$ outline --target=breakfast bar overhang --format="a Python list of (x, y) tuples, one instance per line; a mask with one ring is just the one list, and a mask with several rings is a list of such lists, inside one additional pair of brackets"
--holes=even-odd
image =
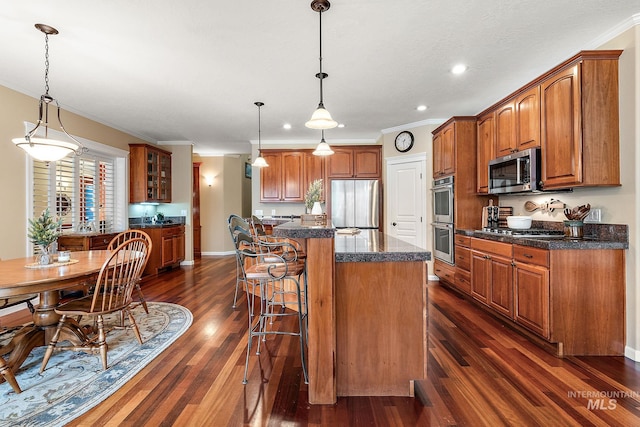
[(426, 378), (427, 332), (427, 261), (431, 259), (430, 252), (375, 230), (362, 230), (354, 235), (337, 233), (329, 221), (324, 225), (306, 225), (298, 220), (275, 226), (274, 236), (294, 239), (305, 245), (307, 256), (308, 293), (308, 344), (309, 404), (334, 404), (339, 396), (413, 396), (413, 381)]

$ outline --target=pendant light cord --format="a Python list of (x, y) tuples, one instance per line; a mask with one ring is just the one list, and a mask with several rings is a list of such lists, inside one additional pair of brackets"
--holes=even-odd
[(323, 107), (323, 80), (325, 76), (322, 70), (322, 9), (319, 12), (319, 72), (318, 77), (320, 80), (320, 101), (319, 105)]

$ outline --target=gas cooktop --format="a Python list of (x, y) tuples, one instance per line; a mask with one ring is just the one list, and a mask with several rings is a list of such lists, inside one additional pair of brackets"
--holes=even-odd
[(544, 237), (559, 238), (564, 236), (564, 232), (561, 230), (537, 229), (522, 229), (500, 228), (484, 227), (481, 231), (487, 233), (498, 235), (505, 235), (513, 237), (525, 237), (540, 238)]

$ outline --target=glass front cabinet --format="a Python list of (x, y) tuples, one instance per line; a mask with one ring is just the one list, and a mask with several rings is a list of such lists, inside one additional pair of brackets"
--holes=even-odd
[(149, 145), (143, 144), (130, 144), (130, 203), (155, 202), (170, 203), (172, 195), (171, 192), (171, 153)]

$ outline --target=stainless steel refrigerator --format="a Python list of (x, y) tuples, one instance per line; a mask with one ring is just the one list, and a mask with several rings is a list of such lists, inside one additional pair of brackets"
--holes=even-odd
[(331, 220), (336, 228), (379, 228), (379, 205), (380, 201), (379, 184), (379, 180), (331, 180)]

